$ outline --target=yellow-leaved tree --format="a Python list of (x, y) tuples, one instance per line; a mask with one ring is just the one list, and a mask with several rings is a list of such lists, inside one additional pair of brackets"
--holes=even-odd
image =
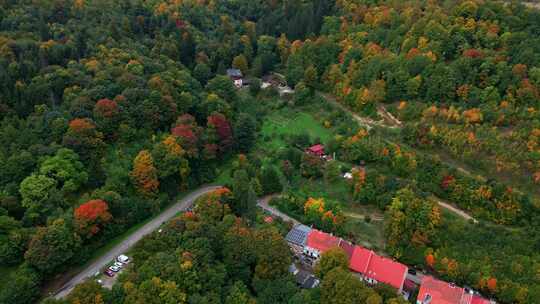
[(142, 150), (135, 158), (133, 162), (133, 169), (130, 174), (133, 183), (137, 189), (140, 193), (146, 196), (153, 196), (157, 194), (159, 186), (159, 183), (157, 174), (157, 170), (154, 165), (152, 156), (148, 150)]

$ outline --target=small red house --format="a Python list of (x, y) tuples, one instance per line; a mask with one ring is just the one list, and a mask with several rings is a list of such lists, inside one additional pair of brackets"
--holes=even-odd
[(319, 144), (312, 146), (307, 149), (306, 152), (317, 156), (322, 157), (325, 155), (324, 149), (324, 145), (320, 144)]

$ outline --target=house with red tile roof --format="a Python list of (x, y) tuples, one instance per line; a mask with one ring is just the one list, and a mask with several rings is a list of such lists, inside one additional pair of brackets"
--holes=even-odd
[(373, 254), (370, 260), (367, 272), (364, 274), (366, 278), (371, 279), (375, 283), (381, 282), (391, 286), (397, 289), (401, 294), (408, 270), (408, 267), (400, 263), (388, 258)]
[(352, 257), (350, 261), (349, 268), (353, 271), (358, 273), (363, 274), (367, 272), (370, 260), (373, 254), (374, 254), (373, 251), (369, 250), (359, 246), (355, 246), (354, 252)]
[(392, 260), (378, 255), (372, 251), (359, 246), (356, 246), (351, 259), (350, 262), (349, 268), (353, 271), (361, 274), (364, 280), (371, 284), (375, 284), (381, 282), (396, 288), (400, 293), (403, 289), (403, 286), (407, 275), (408, 267), (402, 264)]
[(312, 229), (307, 238), (306, 245), (304, 249), (304, 254), (305, 254), (316, 259), (320, 257), (323, 253), (334, 247), (339, 247), (341, 240), (340, 238), (334, 236), (315, 229)]
[(448, 283), (434, 278), (430, 276), (425, 276), (422, 281), (417, 299), (417, 304), (493, 304), (494, 302), (485, 299), (479, 295), (458, 286), (452, 283)]
[(438, 280), (430, 276), (425, 276), (422, 280), (421, 285), (417, 299), (417, 304), (425, 304), (434, 303), (441, 304), (461, 304), (461, 300), (464, 294), (464, 289), (453, 284)]

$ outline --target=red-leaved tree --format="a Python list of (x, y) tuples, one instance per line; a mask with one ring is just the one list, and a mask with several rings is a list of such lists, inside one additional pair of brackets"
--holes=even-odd
[(109, 99), (100, 99), (96, 104), (94, 108), (94, 117), (99, 128), (102, 131), (109, 136), (114, 135), (117, 131), (120, 118), (120, 110), (117, 102)]
[(64, 146), (73, 150), (78, 153), (82, 160), (86, 161), (90, 159), (98, 159), (103, 151), (104, 145), (102, 133), (98, 131), (93, 121), (87, 118), (77, 118), (70, 121), (68, 130), (64, 136), (63, 141)]
[(115, 101), (108, 99), (100, 99), (96, 104), (94, 108), (94, 115), (95, 115), (100, 117), (109, 118), (113, 117), (119, 113), (119, 110), (118, 105)]
[(232, 137), (232, 130), (229, 122), (226, 117), (222, 114), (218, 113), (214, 113), (207, 117), (207, 124), (209, 128), (213, 128), (217, 135), (219, 143), (219, 151), (222, 152), (227, 151), (231, 146), (233, 142)]
[(463, 52), (463, 56), (465, 57), (474, 58), (479, 58), (483, 57), (483, 53), (479, 50), (475, 49), (468, 49)]
[(108, 204), (102, 200), (99, 199), (95, 200), (91, 200), (81, 205), (74, 211), (74, 215), (78, 228), (80, 234), (89, 237), (93, 236), (99, 232), (101, 227), (112, 219), (112, 216), (109, 212)]
[(188, 114), (184, 114), (177, 119), (176, 124), (171, 130), (171, 134), (179, 138), (180, 139), (180, 143), (190, 157), (198, 157), (198, 143), (199, 135), (200, 131), (197, 125), (194, 117)]

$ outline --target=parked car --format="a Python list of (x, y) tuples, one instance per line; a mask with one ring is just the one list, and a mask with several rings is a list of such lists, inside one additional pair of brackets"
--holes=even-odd
[(125, 255), (119, 255), (116, 260), (118, 261), (116, 262), (119, 262), (123, 264), (127, 264), (129, 261), (129, 257)]
[(124, 264), (123, 264), (119, 262), (114, 262), (114, 266), (116, 266), (120, 268), (122, 268)]
[(104, 273), (105, 275), (110, 277), (114, 277), (115, 273), (115, 272), (112, 271), (108, 269), (104, 271)]
[(108, 269), (114, 272), (117, 272), (121, 270), (121, 268), (114, 265), (112, 267), (111, 265)]

